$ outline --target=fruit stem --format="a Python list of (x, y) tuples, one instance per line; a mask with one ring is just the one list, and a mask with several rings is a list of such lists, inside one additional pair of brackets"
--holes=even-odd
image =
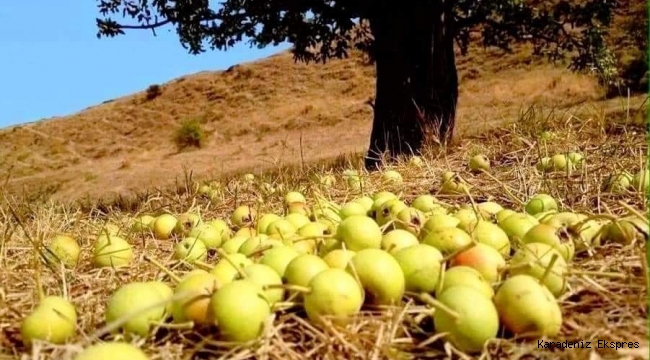
[(448, 208), (452, 206), (451, 205), (443, 201), (438, 199), (439, 198), (434, 197), (434, 204), (436, 204), (444, 208)]
[(221, 258), (227, 261), (238, 273), (241, 278), (244, 279), (248, 278), (248, 275), (242, 270), (240, 266), (231, 259), (230, 258), (222, 249), (218, 248), (216, 251), (220, 258)]
[(291, 284), (269, 284), (263, 286), (264, 291), (265, 290), (276, 289), (282, 289), (304, 293), (308, 293), (311, 292), (311, 288), (303, 286)]
[(170, 277), (174, 282), (178, 283), (181, 281), (180, 277), (176, 275), (170, 270), (161, 263), (155, 259), (154, 259), (148, 255), (144, 254), (146, 255), (143, 255), (143, 259), (148, 262), (149, 262), (158, 268)]
[(162, 328), (176, 330), (188, 330), (193, 329), (195, 325), (194, 322), (190, 321), (181, 323), (167, 323), (154, 321), (150, 321), (149, 323), (157, 327)]
[(444, 274), (446, 271), (446, 267), (447, 263), (446, 262), (442, 262), (440, 271), (438, 275), (438, 281), (435, 292), (438, 296), (442, 290), (444, 285)]
[(295, 307), (299, 305), (298, 303), (294, 302), (277, 302), (272, 305), (272, 310), (273, 312), (283, 310), (287, 310), (293, 307)]
[(106, 236), (107, 240), (107, 244), (106, 246), (108, 247), (112, 245), (111, 237), (112, 237), (110, 233), (106, 228), (104, 225), (100, 231), (100, 237), (102, 233), (103, 232)]
[(69, 297), (68, 290), (67, 279), (66, 281), (65, 267), (63, 263), (59, 263), (61, 272), (62, 279), (61, 277), (62, 282), (61, 287), (62, 285), (62, 295), (64, 299), (68, 299)]
[(37, 296), (39, 303), (45, 298), (44, 290), (42, 285), (41, 276), (41, 266), (38, 255), (38, 251), (34, 253), (35, 269), (35, 284), (36, 288)]
[(261, 246), (247, 256), (247, 257), (252, 258), (264, 252), (273, 248), (273, 245), (265, 245)]
[(553, 254), (543, 274), (539, 279), (539, 283), (543, 285), (545, 280), (548, 276), (549, 274), (552, 270), (555, 263), (558, 259), (558, 254)]
[(466, 195), (469, 199), (472, 205), (472, 209), (477, 217), (479, 219), (484, 221), (485, 219), (481, 212), (479, 210), (468, 189), (464, 187), (464, 191)]
[(459, 254), (475, 246), (476, 246), (477, 242), (473, 241), (472, 242), (458, 249), (450, 254), (446, 256), (442, 259), (440, 261), (441, 263), (445, 263)]
[(306, 241), (311, 240), (326, 239), (335, 238), (335, 235), (329, 234), (330, 235), (323, 234), (323, 235), (303, 236), (298, 237), (291, 240), (294, 242)]
[(531, 264), (530, 262), (526, 262), (528, 263), (524, 263), (515, 265), (510, 265), (498, 268), (498, 272), (501, 273), (512, 270), (525, 269), (530, 269), (532, 265)]
[(419, 296), (420, 300), (429, 305), (435, 308), (436, 312), (439, 310), (450, 316), (455, 320), (457, 320), (460, 318), (460, 314), (434, 298), (428, 293), (421, 293)]
[(208, 271), (213, 269), (213, 266), (204, 262), (199, 260), (196, 260), (192, 263), (195, 265), (203, 269)]

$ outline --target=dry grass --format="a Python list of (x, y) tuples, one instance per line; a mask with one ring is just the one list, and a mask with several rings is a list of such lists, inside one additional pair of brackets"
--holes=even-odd
[[(0, 345), (8, 358), (37, 359), (62, 359), (74, 352), (102, 326), (106, 299), (115, 288), (129, 281), (163, 279), (165, 275), (141, 258), (145, 253), (173, 265), (169, 259), (174, 245), (173, 241), (156, 241), (149, 235), (124, 234), (135, 247), (136, 261), (127, 270), (93, 270), (88, 252), (100, 226), (109, 221), (126, 226), (135, 214), (155, 214), (200, 211), (204, 219), (229, 218), (235, 206), (262, 200), (262, 212), (281, 211), (281, 194), (262, 191), (261, 183), (266, 182), (311, 195), (316, 188), (341, 204), (359, 194), (347, 188), (340, 176), (341, 168), (358, 166), (358, 157), (347, 157), (333, 163), (284, 168), (263, 173), (253, 185), (244, 185), (239, 177), (221, 178), (222, 194), (211, 201), (198, 197), (193, 190), (197, 184), (189, 180), (170, 190), (153, 192), (147, 196), (83, 208), (55, 205), (33, 207), (26, 203), (14, 203), (24, 228), (10, 214), (7, 203), (1, 207), (0, 230), (3, 234), (0, 256)], [(613, 102), (609, 108), (577, 107), (569, 113), (533, 107), (512, 124), (461, 139), (450, 148), (433, 151), (425, 157), (426, 165), (422, 170), (402, 164), (395, 167), (405, 177), (403, 185), (379, 186), (378, 174), (367, 175), (366, 192), (388, 189), (400, 194), (407, 202), (419, 194), (438, 192), (441, 172), (448, 169), (456, 171), (471, 184), (473, 200), (490, 199), (520, 211), (520, 203), (536, 192), (544, 191), (557, 198), (563, 209), (587, 213), (625, 214), (622, 202), (644, 213), (647, 206), (643, 194), (614, 195), (600, 192), (600, 184), (607, 175), (621, 169), (636, 171), (646, 162), (645, 111), (635, 114)], [(154, 359), (224, 358), (229, 359), (381, 359), (467, 358), (432, 333), (429, 309), (418, 303), (405, 301), (402, 307), (380, 310), (368, 309), (348, 328), (315, 328), (304, 319), (304, 314), (294, 311), (278, 312), (265, 338), (248, 347), (234, 347), (216, 341), (214, 330), (192, 332), (160, 330), (154, 338), (137, 342)], [(618, 277), (574, 275), (569, 278), (570, 290), (560, 298), (564, 319), (561, 333), (553, 341), (592, 341), (591, 349), (546, 350), (537, 348), (537, 342), (502, 339), (488, 344), (481, 359), (645, 359), (648, 353), (646, 300), (648, 279), (645, 241), (626, 246), (608, 244), (598, 249), (593, 256), (579, 255), (572, 264), (575, 269), (618, 274)], [(35, 306), (35, 266), (28, 235), (40, 242), (59, 232), (68, 232), (78, 239), (83, 249), (82, 259), (75, 269), (63, 271), (42, 269), (42, 281), (47, 294), (68, 294), (80, 313), (79, 334), (72, 345), (58, 347), (43, 345), (29, 351), (22, 347), (18, 330), (21, 319)], [(552, 153), (579, 150), (586, 154), (588, 165), (582, 172), (542, 175), (536, 172), (533, 166), (547, 150)], [(469, 174), (466, 170), (468, 155), (477, 151), (485, 153), (493, 163), (493, 176)], [(336, 174), (339, 180), (332, 188), (324, 188), (309, 180), (314, 172)], [(615, 349), (597, 348), (597, 341), (639, 342), (639, 349)], [(558, 135), (544, 147), (536, 142), (542, 128)], [(469, 203), (468, 198), (438, 195), (440, 199), (452, 204)], [(563, 88), (579, 92), (580, 88), (567, 83)], [(523, 80), (539, 84), (541, 76)], [(180, 273), (190, 268), (174, 267)]]
[[(371, 108), (364, 102), (374, 94), (374, 67), (365, 65), (358, 53), (347, 60), (333, 61), (325, 65), (294, 64), (290, 54), (282, 53), (262, 60), (237, 66), (228, 71), (203, 72), (183, 77), (159, 86), (160, 94), (152, 98), (148, 89), (86, 109), (73, 115), (0, 130), (0, 173), (8, 176), (7, 189), (14, 193), (24, 193), (30, 199), (76, 200), (87, 196), (94, 199), (125, 195), (142, 188), (171, 185), (184, 169), (194, 170), (195, 177), (208, 177), (249, 169), (268, 169), (276, 166), (323, 160), (347, 153), (362, 151), (366, 148), (371, 125)], [(555, 66), (545, 64), (544, 60), (532, 57), (530, 48), (522, 47), (513, 54), (474, 48), (467, 57), (460, 57), (458, 65), (461, 79), (458, 126), (458, 134), (475, 133), (518, 118), (521, 111), (533, 106), (573, 111), (572, 106), (590, 104), (601, 106), (603, 94), (594, 77), (569, 72), (562, 63)], [(173, 138), (182, 121), (194, 118), (201, 123), (208, 139), (200, 150), (178, 152)]]

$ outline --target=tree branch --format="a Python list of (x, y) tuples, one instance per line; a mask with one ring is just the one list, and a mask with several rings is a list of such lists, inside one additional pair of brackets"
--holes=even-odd
[(558, 25), (560, 30), (567, 40), (568, 39), (574, 46), (579, 47), (582, 45), (570, 34), (569, 34), (565, 27), (565, 23), (561, 23), (557, 22)]
[(168, 24), (172, 22), (172, 20), (168, 19), (166, 19), (166, 20), (153, 23), (144, 24), (136, 25), (131, 25), (117, 24), (118, 29), (140, 29), (138, 30), (147, 29), (154, 29)]
[[(117, 24), (118, 29), (133, 29), (140, 30), (155, 29), (166, 25), (170, 23), (174, 23), (178, 21), (178, 19), (174, 18), (167, 17), (165, 20), (152, 23), (142, 24), (137, 25)], [(200, 22), (218, 20), (222, 20), (222, 17), (216, 14), (197, 20)], [(247, 15), (243, 14), (239, 17), (244, 17)]]

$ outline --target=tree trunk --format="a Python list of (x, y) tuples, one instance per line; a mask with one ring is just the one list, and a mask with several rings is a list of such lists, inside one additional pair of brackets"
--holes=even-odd
[(453, 134), (456, 106), (458, 95), (458, 81), (454, 53), (454, 38), (450, 0), (424, 0), (412, 1), (378, 0), (373, 3), (370, 18), (370, 25), (374, 40), (373, 51), (376, 67), (376, 91), (373, 124), (368, 152), (365, 161), (366, 168), (371, 171), (380, 165), (382, 155), (387, 153), (391, 159), (401, 155), (418, 154), (427, 140), (437, 139), (442, 143), (447, 142)]

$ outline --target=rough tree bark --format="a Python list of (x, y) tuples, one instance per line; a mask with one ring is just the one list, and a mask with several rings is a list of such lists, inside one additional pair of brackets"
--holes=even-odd
[(454, 52), (454, 38), (450, 0), (428, 0), (410, 1), (378, 0), (373, 3), (370, 13), (370, 26), (374, 39), (373, 55), (376, 67), (376, 90), (374, 116), (369, 147), (364, 166), (371, 171), (379, 167), (381, 154), (387, 153), (392, 158), (401, 155), (419, 154), (426, 140), (433, 135), (443, 143), (449, 140), (453, 134), (456, 106), (458, 95), (458, 80)]

